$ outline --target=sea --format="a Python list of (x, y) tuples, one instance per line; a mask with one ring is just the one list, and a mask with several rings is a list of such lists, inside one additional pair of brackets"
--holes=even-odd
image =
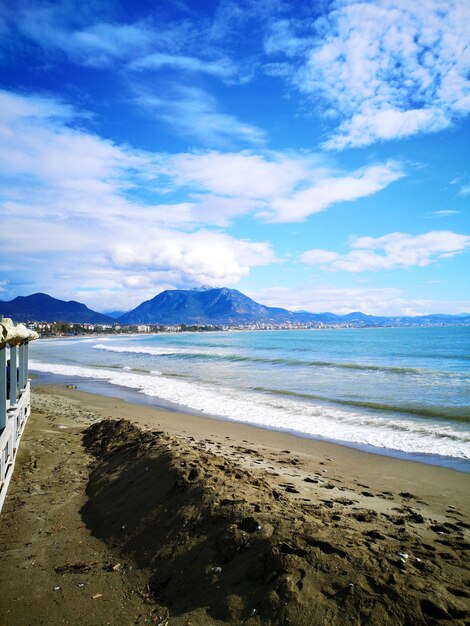
[(79, 383), (81, 389), (174, 410), (190, 412), (341, 444), (376, 453), (448, 467), (470, 473), (470, 327), (419, 327), (415, 328), (388, 328), (199, 332), (79, 337), (40, 340), (30, 344), (30, 369), (40, 374), (39, 381)]

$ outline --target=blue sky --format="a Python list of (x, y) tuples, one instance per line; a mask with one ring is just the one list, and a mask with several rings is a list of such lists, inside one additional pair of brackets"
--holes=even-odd
[(100, 0), (12, 1), (0, 4), (0, 212), (0, 300), (42, 291), (62, 299), (76, 299), (97, 310), (129, 309), (167, 288), (187, 288), (203, 285), (236, 287), (262, 303), (290, 308), (343, 313), (358, 309), (371, 314), (413, 314), (470, 311), (470, 6), (466, 0), (289, 1), (285, 0), (154, 1)]

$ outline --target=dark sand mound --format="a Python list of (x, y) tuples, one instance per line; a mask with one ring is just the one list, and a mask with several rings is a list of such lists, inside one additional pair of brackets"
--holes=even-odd
[(88, 501), (82, 509), (82, 516), (92, 533), (120, 552), (123, 557), (149, 573), (149, 598), (160, 606), (168, 607), (170, 625), (247, 624), (306, 626), (343, 624), (404, 625), (433, 624), (450, 621), (464, 625), (470, 617), (468, 610), (469, 589), (464, 580), (464, 539), (458, 526), (451, 535), (443, 528), (441, 554), (432, 546), (422, 543), (417, 528), (426, 522), (405, 509), (392, 519), (371, 509), (349, 511), (351, 502), (314, 501), (307, 504), (292, 500), (287, 492), (280, 493), (261, 477), (224, 458), (163, 432), (146, 432), (124, 421), (105, 420), (86, 429), (83, 443), (94, 458), (87, 490)]

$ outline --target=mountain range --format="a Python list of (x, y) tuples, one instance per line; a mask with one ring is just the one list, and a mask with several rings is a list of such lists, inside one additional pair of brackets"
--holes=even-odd
[(292, 312), (286, 309), (266, 306), (258, 303), (237, 290), (225, 288), (205, 288), (186, 290), (167, 290), (142, 303), (134, 309), (116, 318), (115, 311), (110, 316), (96, 312), (76, 301), (63, 301), (42, 293), (38, 293), (27, 296), (20, 296), (8, 302), (0, 300), (0, 313), (17, 321), (63, 321), (73, 323), (114, 324), (128, 325), (143, 324), (162, 324), (166, 325), (187, 324), (206, 325), (279, 324), (313, 324), (367, 326), (466, 325), (470, 325), (470, 314), (455, 315), (437, 314), (413, 317), (405, 316), (388, 317), (367, 315), (358, 311), (341, 316), (329, 312), (321, 313), (312, 313), (305, 311)]
[(111, 324), (115, 321), (110, 316), (96, 312), (90, 309), (85, 305), (76, 301), (65, 301), (57, 299), (43, 293), (36, 293), (28, 296), (19, 296), (10, 301), (0, 301), (0, 316), (9, 317), (18, 322), (36, 321), (49, 322), (61, 321), (73, 323)]

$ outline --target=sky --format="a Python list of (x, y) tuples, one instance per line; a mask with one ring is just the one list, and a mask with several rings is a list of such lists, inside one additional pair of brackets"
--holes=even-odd
[(467, 0), (163, 0), (36, 0), (0, 0), (0, 300), (42, 291), (63, 300), (75, 299), (98, 311), (129, 310), (165, 289), (212, 286), (236, 288), (266, 305), (320, 312), (346, 313), (355, 310), (381, 315), (470, 312), (470, 5)]

